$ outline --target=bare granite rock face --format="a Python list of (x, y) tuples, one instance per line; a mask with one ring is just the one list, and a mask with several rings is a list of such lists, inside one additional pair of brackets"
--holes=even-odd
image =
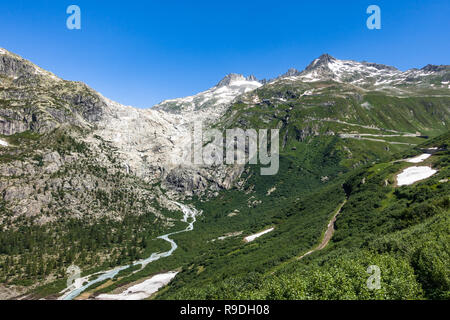
[(17, 297), (27, 292), (28, 288), (11, 285), (0, 284), (0, 300), (6, 300)]
[[(194, 164), (191, 157), (193, 149), (191, 145), (193, 140), (192, 125), (197, 120), (196, 113), (175, 114), (159, 110), (150, 109), (144, 110), (124, 106), (104, 98), (107, 105), (104, 112), (104, 116), (92, 134), (98, 135), (118, 149), (119, 157), (129, 172), (138, 176), (151, 183), (161, 182), (162, 187), (175, 190), (182, 195), (202, 194), (206, 191), (215, 191), (221, 188), (231, 188), (233, 180), (239, 175), (226, 175), (230, 171), (225, 164), (211, 167)], [(88, 142), (92, 142), (92, 136)]]
[[(231, 188), (242, 172), (243, 166), (216, 165), (212, 167), (194, 164), (191, 157), (193, 136), (192, 131), (194, 122), (202, 120), (205, 130), (220, 118), (234, 99), (261, 86), (254, 76), (246, 77), (233, 74), (226, 77), (214, 87), (195, 96), (164, 102), (154, 108), (144, 110), (122, 105), (106, 98), (82, 83), (63, 80), (26, 60), (4, 49), (0, 49), (0, 135), (15, 136), (13, 143), (1, 147), (13, 160), (0, 163), (0, 200), (6, 204), (5, 208), (14, 218), (21, 217), (33, 218), (36, 223), (49, 223), (63, 214), (81, 218), (87, 214), (93, 217), (110, 216), (116, 219), (129, 209), (138, 214), (143, 210), (153, 211), (156, 216), (165, 219), (158, 211), (147, 204), (133, 203), (114, 194), (119, 188), (121, 193), (134, 198), (158, 202), (163, 208), (171, 205), (167, 198), (180, 198), (203, 194), (214, 196), (220, 189)], [(40, 139), (47, 137), (45, 142), (36, 141), (35, 146), (21, 145), (17, 137), (18, 133), (33, 134)], [(139, 187), (136, 181), (147, 182), (147, 189)], [(112, 198), (119, 202), (115, 208), (110, 202)]]
[(67, 81), (63, 80), (20, 57), (3, 49), (0, 49), (0, 134), (11, 135), (29, 130), (41, 133), (48, 132), (63, 124), (68, 124), (81, 127), (88, 128), (101, 119), (105, 105), (101, 96), (83, 83)]
[(5, 135), (12, 135), (16, 133), (20, 133), (30, 129), (30, 127), (26, 119), (20, 119), (20, 115), (16, 113), (8, 112), (10, 110), (0, 110), (0, 134)]

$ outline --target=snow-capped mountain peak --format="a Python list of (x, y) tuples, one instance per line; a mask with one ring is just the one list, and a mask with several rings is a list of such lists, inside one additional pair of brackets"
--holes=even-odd
[(234, 83), (239, 82), (246, 81), (246, 79), (243, 75), (239, 74), (231, 73), (227, 75), (215, 86), (219, 87), (228, 86)]
[(324, 54), (311, 62), (301, 73), (295, 69), (291, 69), (276, 80), (298, 80), (306, 82), (327, 81), (332, 81), (350, 83), (360, 86), (368, 86), (383, 87), (387, 85), (392, 85), (426, 83), (435, 80), (447, 81), (449, 75), (450, 67), (445, 65), (438, 66), (432, 65), (428, 65), (421, 69), (411, 69), (403, 72), (394, 67), (386, 65), (363, 61), (359, 62), (351, 60), (339, 60), (328, 54)]
[(315, 69), (328, 66), (328, 64), (337, 61), (337, 59), (328, 54), (324, 53), (326, 54), (323, 54), (319, 57), (311, 62), (305, 69), (305, 71), (311, 71)]
[(318, 58), (311, 62), (299, 75), (304, 81), (333, 80), (340, 82), (350, 82), (372, 77), (382, 73), (385, 74), (394, 74), (400, 71), (396, 69), (396, 68), (384, 65), (373, 63), (363, 62), (359, 62), (351, 60), (340, 60), (335, 58), (328, 54), (323, 54)]
[(235, 86), (245, 86), (243, 87), (252, 86), (258, 86), (259, 81), (258, 81), (254, 75), (252, 75), (245, 77), (244, 76), (240, 74), (231, 73), (227, 75), (215, 86), (217, 87), (221, 87), (228, 86), (226, 87)]
[(208, 118), (215, 117), (223, 113), (227, 106), (238, 96), (251, 91), (263, 85), (252, 75), (246, 77), (240, 74), (231, 73), (226, 76), (215, 86), (205, 91), (192, 96), (168, 100), (162, 102), (153, 108), (157, 110), (162, 110), (173, 113), (182, 113), (196, 111), (202, 112), (205, 111), (205, 115), (209, 114)]

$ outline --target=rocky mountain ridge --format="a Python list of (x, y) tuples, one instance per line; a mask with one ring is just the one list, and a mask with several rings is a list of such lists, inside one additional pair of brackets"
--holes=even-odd
[[(334, 81), (338, 83), (351, 79), (352, 85), (366, 79), (375, 79), (379, 82), (384, 81), (388, 84), (407, 83), (409, 78), (419, 79), (433, 77), (448, 78), (448, 66), (428, 66), (420, 70), (413, 69), (404, 73), (392, 67), (370, 63), (339, 60), (325, 54), (315, 60), (302, 72), (292, 69), (275, 80), (261, 83), (253, 76), (244, 77), (238, 74), (229, 74), (211, 89), (190, 97), (168, 100), (152, 108), (144, 110), (122, 105), (108, 99), (82, 83), (63, 80), (8, 51), (0, 49), (0, 134), (4, 135), (3, 139), (7, 144), (9, 137), (30, 131), (39, 134), (49, 133), (58, 128), (73, 127), (82, 132), (75, 134), (73, 130), (67, 131), (89, 146), (95, 146), (98, 160), (104, 165), (111, 166), (112, 162), (99, 155), (101, 144), (113, 151), (110, 156), (114, 158), (114, 163), (122, 172), (134, 175), (150, 184), (159, 184), (174, 196), (208, 193), (212, 195), (224, 188), (231, 188), (244, 168), (240, 166), (227, 166), (205, 167), (192, 164), (190, 157), (192, 122), (201, 120), (207, 125), (221, 123), (225, 127), (234, 117), (229, 108), (234, 103), (243, 103), (247, 106), (243, 110), (250, 110), (255, 105), (265, 105), (275, 109), (271, 111), (277, 122), (272, 124), (268, 118), (265, 126), (282, 127), (290, 118), (278, 119), (276, 104), (295, 100), (300, 102), (323, 92), (323, 88), (307, 88), (308, 84), (323, 81)], [(289, 90), (285, 93), (272, 91), (280, 81), (297, 81), (302, 89)], [(319, 126), (299, 128), (302, 139), (313, 133), (320, 134)], [(34, 163), (30, 161), (16, 165), (27, 168)], [(3, 193), (9, 188), (7, 183), (2, 186)], [(333, 93), (337, 98), (343, 93)], [(49, 156), (41, 151), (45, 159)], [(269, 93), (268, 99), (262, 98)]]
[(367, 87), (379, 87), (388, 85), (392, 86), (413, 84), (420, 85), (433, 85), (433, 80), (439, 85), (449, 88), (450, 72), (450, 65), (444, 65), (437, 66), (433, 65), (428, 65), (420, 69), (413, 68), (403, 72), (394, 67), (381, 64), (366, 62), (359, 62), (351, 60), (340, 60), (333, 57), (328, 54), (323, 54), (318, 58), (311, 62), (304, 70), (300, 72), (292, 68), (284, 75), (280, 79), (288, 77), (295, 77), (302, 81), (308, 82), (325, 81), (331, 80), (339, 82), (350, 83), (358, 86)]

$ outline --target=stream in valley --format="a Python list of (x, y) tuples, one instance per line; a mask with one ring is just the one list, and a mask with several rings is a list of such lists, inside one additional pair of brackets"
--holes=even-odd
[[(194, 224), (196, 221), (196, 216), (198, 212), (195, 208), (191, 208), (186, 205), (173, 201), (173, 203), (180, 207), (183, 213), (183, 217), (182, 221), (188, 223), (188, 225), (185, 229), (160, 236), (158, 238), (169, 242), (171, 246), (170, 250), (160, 253), (152, 253), (148, 258), (140, 260), (124, 266), (117, 267), (113, 269), (105, 271), (102, 271), (89, 275), (75, 279), (71, 285), (62, 291), (59, 300), (72, 300), (78, 296), (94, 284), (101, 282), (105, 280), (114, 278), (119, 272), (128, 268), (131, 266), (141, 265), (141, 268), (135, 272), (143, 269), (148, 264), (161, 258), (169, 257), (178, 247), (175, 241), (169, 238), (171, 236), (179, 233), (192, 231), (194, 228)], [(190, 222), (187, 221), (191, 218)]]

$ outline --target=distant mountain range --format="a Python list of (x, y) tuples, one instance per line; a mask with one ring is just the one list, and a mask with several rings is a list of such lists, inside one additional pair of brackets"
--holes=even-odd
[(191, 111), (206, 108), (211, 106), (218, 107), (228, 104), (238, 95), (250, 91), (268, 83), (272, 84), (279, 81), (301, 81), (306, 82), (333, 81), (352, 84), (361, 88), (379, 90), (385, 88), (415, 86), (421, 88), (450, 88), (450, 65), (428, 65), (420, 69), (411, 69), (403, 72), (394, 67), (380, 64), (365, 62), (358, 62), (351, 60), (339, 60), (327, 54), (324, 54), (314, 60), (301, 72), (293, 68), (289, 69), (286, 73), (274, 79), (259, 81), (252, 75), (247, 77), (239, 74), (230, 74), (225, 77), (213, 88), (190, 97), (167, 100), (155, 106), (156, 109), (173, 112), (184, 110)]

